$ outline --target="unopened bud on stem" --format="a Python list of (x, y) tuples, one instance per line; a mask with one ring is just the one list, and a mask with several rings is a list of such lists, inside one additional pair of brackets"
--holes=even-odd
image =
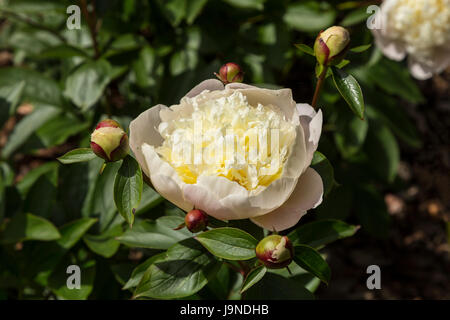
[(99, 157), (103, 159), (107, 162), (113, 162), (122, 159), (127, 155), (129, 150), (128, 137), (124, 130), (120, 126), (118, 122), (110, 119), (106, 119), (98, 123), (97, 127), (91, 135), (91, 141), (90, 146), (94, 153)]
[(338, 26), (333, 26), (320, 33), (317, 38), (314, 45), (314, 52), (318, 63), (325, 66), (338, 64), (344, 57), (348, 49), (350, 41), (350, 37), (349, 32), (345, 28)]
[(271, 235), (266, 237), (257, 244), (256, 251), (256, 256), (266, 267), (274, 269), (283, 268), (288, 266), (291, 262), (293, 258), (294, 254), (293, 246), (288, 237), (284, 236), (276, 235)]
[(193, 233), (196, 233), (205, 230), (208, 224), (208, 218), (207, 214), (203, 211), (198, 209), (195, 209), (188, 212), (185, 217), (185, 224), (188, 229), (189, 230)]
[(223, 65), (220, 69), (219, 74), (215, 73), (216, 77), (220, 80), (225, 84), (231, 83), (234, 82), (242, 82), (243, 80), (243, 73), (241, 68), (238, 64), (230, 62)]

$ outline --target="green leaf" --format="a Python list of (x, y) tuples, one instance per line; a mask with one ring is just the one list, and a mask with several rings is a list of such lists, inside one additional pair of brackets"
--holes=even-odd
[(316, 151), (313, 156), (312, 162), (311, 163), (311, 167), (317, 171), (321, 177), (324, 185), (324, 194), (327, 195), (332, 189), (335, 184), (334, 170), (331, 164), (327, 158), (320, 152)]
[(121, 164), (120, 161), (106, 164), (106, 166), (101, 174), (99, 174), (101, 168), (104, 162), (102, 159), (98, 158), (86, 163), (89, 167), (89, 189), (84, 202), (82, 210), (82, 216), (87, 217), (94, 217), (99, 219), (99, 227), (100, 231), (106, 230), (114, 218), (117, 211), (114, 203), (113, 192), (115, 176)]
[(89, 248), (89, 249), (98, 254), (106, 258), (110, 258), (116, 253), (119, 248), (120, 244), (115, 238), (122, 234), (122, 229), (121, 225), (117, 225), (107, 230), (101, 234), (97, 235), (85, 234), (83, 240)]
[(363, 145), (365, 141), (369, 126), (369, 122), (367, 120), (361, 121), (361, 119), (349, 112), (341, 112), (338, 114), (337, 125), (336, 123), (337, 129), (334, 134), (334, 138), (337, 148), (343, 157), (347, 159), (357, 154)]
[(188, 0), (186, 5), (186, 20), (188, 24), (192, 24), (195, 20), (196, 18), (201, 12), (203, 8), (207, 2), (207, 0)]
[(332, 25), (336, 17), (336, 13), (332, 7), (328, 5), (321, 5), (313, 1), (308, 1), (305, 3), (296, 3), (289, 5), (283, 18), (284, 22), (289, 26), (299, 31), (312, 32), (317, 32), (326, 28)]
[(377, 64), (373, 65), (368, 71), (369, 78), (380, 87), (387, 92), (401, 97), (404, 99), (413, 103), (421, 103), (425, 101), (425, 99), (416, 83), (411, 76), (407, 68), (396, 62), (384, 58), (379, 60)]
[(135, 213), (135, 215), (143, 214), (159, 204), (165, 199), (159, 195), (156, 191), (146, 184), (143, 184), (143, 188), (142, 197), (141, 201)]
[(65, 95), (70, 98), (73, 103), (82, 109), (86, 110), (96, 103), (102, 95), (104, 90), (111, 79), (112, 71), (113, 71), (111, 65), (105, 60), (99, 60), (95, 61), (90, 61), (85, 63), (73, 72), (66, 80)]
[(312, 48), (305, 44), (294, 44), (295, 46), (296, 47), (303, 52), (309, 55), (314, 56), (315, 56), (315, 54), (313, 48)]
[(250, 288), (258, 282), (263, 278), (267, 271), (266, 267), (261, 265), (251, 270), (247, 275), (243, 283), (241, 291), (241, 294)]
[(167, 253), (163, 252), (155, 255), (149, 258), (145, 261), (137, 266), (133, 271), (129, 279), (122, 289), (124, 290), (132, 288), (138, 286), (141, 280), (145, 273), (151, 265), (158, 261), (163, 261)]
[(331, 219), (329, 220), (320, 220), (308, 223), (301, 226), (289, 233), (288, 237), (294, 246), (300, 244), (304, 244), (315, 248), (319, 248), (336, 240), (346, 238), (354, 235), (359, 228), (358, 226), (348, 224), (338, 220)]
[(350, 49), (351, 52), (357, 53), (361, 53), (369, 49), (372, 45), (373, 44), (366, 44), (368, 45), (363, 45), (355, 47)]
[(390, 218), (384, 199), (374, 187), (370, 186), (361, 186), (355, 190), (355, 209), (357, 217), (362, 226), (362, 230), (374, 237), (382, 239), (386, 238), (388, 234), (390, 222)]
[(54, 184), (56, 184), (56, 179), (58, 166), (57, 162), (51, 161), (53, 162), (48, 162), (28, 172), (22, 180), (17, 184), (17, 188), (21, 194), (21, 195), (25, 196), (33, 185), (37, 182), (40, 177), (44, 175), (51, 175)]
[(88, 54), (79, 48), (70, 45), (64, 44), (56, 46), (55, 46), (45, 49), (39, 53), (38, 58), (55, 59), (60, 59), (76, 57), (88, 57)]
[(225, 227), (210, 230), (200, 234), (195, 237), (206, 249), (216, 256), (230, 260), (247, 260), (255, 257), (255, 249), (258, 242), (253, 236), (239, 229), (233, 228)]
[(367, 8), (368, 7), (364, 6), (362, 7), (364, 8), (359, 8), (350, 12), (343, 18), (339, 25), (343, 26), (344, 27), (349, 27), (365, 21), (369, 18), (370, 14), (366, 12)]
[(68, 164), (82, 162), (89, 161), (95, 158), (96, 158), (96, 156), (92, 150), (93, 149), (87, 148), (78, 148), (80, 149), (75, 149), (68, 152), (62, 156), (58, 158), (57, 158), (60, 162), (64, 164)]
[(2, 154), (3, 157), (7, 158), (18, 148), (38, 129), (44, 124), (48, 121), (52, 120), (61, 113), (61, 110), (53, 106), (48, 105), (34, 104), (34, 111), (23, 119), (16, 125), (5, 146), (3, 149)]
[(29, 69), (14, 67), (8, 67), (0, 69), (0, 87), (14, 85), (24, 80), (25, 85), (22, 98), (34, 102), (38, 102), (55, 106), (61, 106), (63, 103), (63, 99), (60, 88), (57, 82), (52, 79), (47, 77), (40, 73)]
[(9, 86), (5, 86), (0, 88), (0, 128), (2, 128), (4, 124), (8, 119), (8, 118), (14, 114), (16, 108), (20, 101), (24, 87), (25, 87), (25, 81), (21, 81), (17, 83)]
[(346, 73), (342, 70), (338, 68), (332, 67), (332, 71), (333, 79), (335, 85), (341, 95), (347, 103), (352, 111), (360, 118), (363, 119), (364, 117), (364, 102), (362, 92), (360, 87), (358, 83), (354, 77)]
[(36, 134), (42, 144), (47, 148), (57, 145), (63, 144), (68, 138), (77, 134), (89, 128), (89, 122), (78, 120), (75, 116), (67, 114), (61, 114), (55, 118), (50, 121), (48, 121), (36, 131)]
[(174, 245), (167, 251), (165, 260), (153, 263), (144, 275), (135, 292), (133, 297), (147, 297), (161, 299), (167, 299), (188, 297), (202, 289), (218, 270), (220, 265), (216, 259), (196, 241), (191, 238), (182, 241)]
[(114, 201), (119, 212), (125, 219), (130, 226), (132, 226), (134, 221), (134, 214), (140, 202), (143, 188), (143, 180), (141, 168), (135, 159), (128, 154), (123, 160), (122, 164), (116, 175), (114, 185)]
[(251, 9), (262, 10), (264, 7), (264, 3), (267, 1), (265, 0), (223, 0), (233, 6), (240, 8), (246, 8)]
[(280, 275), (269, 272), (267, 272), (263, 278), (257, 283), (246, 291), (243, 296), (243, 300), (310, 300), (314, 299), (313, 294), (304, 287), (303, 287), (296, 282), (286, 278)]
[(137, 222), (132, 228), (125, 231), (124, 234), (117, 238), (119, 242), (131, 247), (137, 247), (157, 249), (167, 249), (177, 242), (192, 236), (192, 234), (187, 229), (175, 230), (174, 229), (184, 222), (184, 218), (175, 216), (163, 216), (154, 221), (145, 220)]
[(61, 236), (57, 228), (49, 221), (40, 217), (27, 213), (21, 213), (16, 215), (15, 215), (7, 225), (2, 235), (1, 242), (6, 243), (13, 243), (30, 240), (49, 241), (59, 239)]
[(331, 272), (329, 267), (318, 251), (313, 248), (306, 245), (296, 245), (294, 248), (295, 253), (294, 256), (294, 262), (304, 269), (310, 272), (321, 280), (325, 283), (328, 284), (331, 276)]
[(70, 222), (64, 225), (60, 228), (61, 238), (57, 242), (58, 245), (67, 250), (74, 246), (81, 238), (90, 228), (94, 224), (99, 220), (92, 218), (81, 218)]
[(370, 122), (374, 129), (369, 131), (366, 144), (365, 145), (365, 149), (370, 159), (370, 163), (377, 164), (371, 167), (379, 176), (388, 182), (393, 182), (397, 174), (400, 158), (400, 151), (396, 139), (388, 127), (377, 122)]

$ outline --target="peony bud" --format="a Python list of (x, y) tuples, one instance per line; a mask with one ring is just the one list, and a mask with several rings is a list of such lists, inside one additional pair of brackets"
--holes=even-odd
[(207, 226), (208, 222), (208, 218), (207, 214), (203, 211), (198, 209), (195, 209), (188, 212), (185, 217), (185, 224), (188, 229), (189, 230), (193, 233), (196, 233), (205, 230)]
[(231, 63), (224, 64), (220, 69), (219, 74), (215, 73), (216, 77), (220, 80), (225, 84), (231, 83), (234, 82), (242, 82), (243, 80), (243, 73), (240, 66), (238, 64), (230, 62)]
[(285, 236), (275, 235), (271, 235), (266, 237), (257, 244), (256, 251), (256, 256), (266, 267), (274, 269), (283, 268), (288, 266), (291, 262), (293, 258), (294, 252), (292, 244), (289, 239)]
[(122, 159), (127, 155), (129, 150), (128, 137), (124, 130), (120, 126), (118, 122), (110, 119), (106, 119), (98, 123), (97, 127), (91, 135), (91, 142), (90, 144), (91, 148), (96, 155), (108, 162), (113, 162)]
[(325, 65), (336, 64), (340, 62), (344, 57), (346, 53), (349, 46), (350, 40), (349, 32), (345, 28), (338, 26), (334, 26), (329, 28), (324, 31), (319, 33), (314, 45), (314, 50), (316, 58), (320, 65)]

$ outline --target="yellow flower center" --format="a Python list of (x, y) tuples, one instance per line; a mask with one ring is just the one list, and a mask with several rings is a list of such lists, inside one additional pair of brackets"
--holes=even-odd
[(221, 176), (238, 183), (248, 190), (253, 190), (261, 186), (266, 186), (281, 176), (283, 166), (287, 159), (296, 136), (295, 125), (285, 120), (283, 115), (276, 106), (259, 104), (255, 107), (249, 104), (246, 97), (240, 92), (236, 91), (229, 96), (212, 99), (205, 99), (204, 95), (192, 98), (186, 98), (183, 102), (192, 106), (193, 111), (186, 116), (177, 118), (160, 124), (159, 131), (164, 140), (163, 144), (156, 149), (160, 156), (174, 168), (179, 176), (185, 183), (194, 184), (200, 175), (213, 176)]

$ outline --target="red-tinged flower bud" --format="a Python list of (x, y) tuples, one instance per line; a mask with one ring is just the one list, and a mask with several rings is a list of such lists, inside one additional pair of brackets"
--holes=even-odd
[(207, 214), (203, 211), (198, 209), (195, 209), (188, 212), (185, 217), (185, 224), (189, 231), (193, 232), (191, 233), (196, 233), (205, 230), (207, 226), (208, 222), (208, 218)]
[(216, 77), (220, 80), (225, 84), (226, 84), (234, 82), (242, 82), (243, 80), (243, 73), (241, 68), (238, 64), (230, 62), (231, 63), (224, 64), (220, 69), (219, 74), (215, 73)]
[(345, 28), (338, 26), (333, 26), (320, 33), (316, 39), (314, 46), (314, 51), (317, 61), (322, 65), (333, 65), (339, 63), (344, 57), (348, 49), (350, 41), (350, 37), (349, 33)]
[(110, 119), (106, 119), (98, 123), (97, 127), (91, 135), (91, 142), (90, 144), (91, 148), (96, 155), (108, 162), (113, 162), (124, 158), (128, 154), (129, 148), (128, 137), (124, 130), (120, 126), (118, 122)]
[(276, 235), (271, 235), (266, 237), (257, 244), (256, 251), (256, 256), (266, 267), (274, 269), (283, 268), (288, 266), (291, 262), (293, 258), (294, 254), (293, 246), (288, 237), (284, 236)]

